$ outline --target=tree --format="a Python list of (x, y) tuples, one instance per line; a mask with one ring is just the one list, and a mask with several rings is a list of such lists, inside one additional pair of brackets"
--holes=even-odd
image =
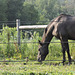
[(15, 21), (17, 17), (18, 19), (20, 17), (20, 13), (23, 5), (23, 0), (8, 0), (7, 7), (7, 13), (8, 17), (7, 15), (8, 21)]
[[(47, 4), (47, 1), (49, 0), (36, 0), (34, 6), (35, 4), (35, 6), (38, 11), (39, 16), (39, 20), (40, 22), (38, 23), (42, 24), (46, 24), (46, 21), (48, 21), (47, 17), (46, 19), (45, 16), (47, 12), (45, 9), (45, 8)], [(44, 21), (45, 21), (45, 22), (44, 23)]]
[(39, 19), (38, 12), (35, 8), (34, 5), (31, 4), (27, 2), (24, 2), (23, 9), (22, 7), (21, 15), (20, 19), (26, 23), (27, 24), (36, 24), (36, 21), (37, 23)]
[(7, 1), (5, 0), (0, 0), (0, 21), (7, 21), (7, 17), (6, 13), (7, 7)]
[(58, 0), (48, 0), (48, 4), (45, 9), (47, 12), (45, 16), (47, 18), (50, 20), (51, 20), (60, 14), (60, 8)]
[(60, 6), (61, 8), (60, 7), (61, 12), (66, 14), (75, 15), (75, 0), (59, 0), (60, 4)]
[(40, 17), (40, 21), (50, 21), (51, 20), (58, 15), (59, 15), (60, 10), (59, 1), (57, 0), (36, 0), (36, 7), (39, 13)]
[(27, 23), (30, 21), (32, 21), (29, 23), (33, 24), (31, 22), (34, 21), (36, 22), (34, 22), (35, 24), (38, 20), (38, 13), (36, 9), (35, 10), (34, 5), (30, 4), (29, 5), (26, 1), (25, 3), (24, 0), (8, 0), (7, 7), (7, 13), (8, 17), (7, 15), (8, 21), (14, 21), (18, 18), (22, 20), (21, 21), (23, 20), (24, 21)]
[(65, 13), (73, 15), (75, 14), (74, 12), (75, 8), (74, 9), (75, 5), (74, 2), (75, 4), (74, 0), (69, 1), (71, 0), (65, 0), (63, 8), (67, 11)]

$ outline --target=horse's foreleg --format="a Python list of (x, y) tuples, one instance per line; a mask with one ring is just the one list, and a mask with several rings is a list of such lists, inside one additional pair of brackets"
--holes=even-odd
[(64, 64), (65, 60), (66, 62), (65, 54), (65, 50), (64, 45), (65, 44), (61, 43), (62, 47), (63, 59), (63, 66)]
[(65, 40), (62, 39), (61, 42), (62, 47), (63, 59), (63, 66), (65, 61), (66, 61), (65, 54), (66, 49), (65, 46)]
[(69, 50), (69, 46), (68, 41), (65, 43), (65, 47), (68, 55), (69, 64), (71, 64), (71, 58)]
[(63, 54), (63, 66), (65, 61), (66, 61), (65, 54), (65, 50), (62, 50)]

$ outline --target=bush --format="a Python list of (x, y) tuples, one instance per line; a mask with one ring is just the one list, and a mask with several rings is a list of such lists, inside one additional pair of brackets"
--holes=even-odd
[[(25, 59), (27, 57), (31, 60), (36, 60), (37, 59), (38, 49), (38, 40), (42, 38), (38, 35), (41, 34), (37, 31), (38, 32), (35, 31), (33, 32), (32, 39), (29, 38), (26, 32), (25, 33), (21, 31), (20, 33), (21, 35), (21, 42), (22, 42), (20, 46), (18, 46), (17, 42), (16, 44), (17, 40), (17, 33), (16, 28), (10, 28), (7, 26), (2, 28), (4, 29), (3, 30), (0, 34), (0, 42), (3, 44), (0, 44), (0, 57), (3, 58), (3, 57), (6, 58), (21, 59)], [(45, 58), (48, 60), (61, 60), (62, 56), (61, 45), (60, 43), (50, 43), (49, 48), (49, 53), (47, 57)], [(70, 50), (72, 58), (75, 59), (75, 57), (74, 44), (71, 44), (70, 42)], [(59, 42), (59, 40), (57, 40), (54, 38), (53, 37), (52, 42)], [(26, 35), (23, 35), (24, 34)]]

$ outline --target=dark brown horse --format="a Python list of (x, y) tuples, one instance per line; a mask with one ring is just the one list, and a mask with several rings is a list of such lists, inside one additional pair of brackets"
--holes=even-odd
[(49, 53), (48, 46), (50, 42), (54, 36), (59, 39), (60, 39), (62, 47), (63, 57), (63, 65), (65, 61), (65, 51), (67, 51), (69, 62), (70, 65), (71, 61), (71, 57), (69, 51), (68, 39), (73, 40), (75, 40), (75, 17), (71, 16), (72, 15), (61, 14), (61, 15), (57, 17), (55, 19), (54, 18), (52, 22), (51, 20), (51, 22), (46, 28), (44, 31), (43, 36), (41, 41), (39, 41), (40, 46), (39, 44), (38, 54), (38, 58), (37, 56), (39, 62), (44, 61), (48, 53)]

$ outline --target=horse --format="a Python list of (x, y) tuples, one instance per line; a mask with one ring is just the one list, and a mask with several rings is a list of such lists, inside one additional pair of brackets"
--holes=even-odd
[(68, 56), (69, 63), (70, 65), (72, 61), (71, 56), (69, 51), (69, 47), (68, 40), (75, 40), (75, 17), (70, 15), (64, 14), (60, 14), (60, 15), (52, 20), (45, 29), (43, 35), (41, 42), (39, 39), (39, 44), (38, 53), (37, 60), (40, 62), (44, 61), (46, 57), (49, 52), (48, 47), (53, 37), (55, 37), (61, 41), (62, 50), (63, 56), (63, 62), (62, 60), (63, 66), (65, 61), (66, 61), (65, 52), (67, 52)]

